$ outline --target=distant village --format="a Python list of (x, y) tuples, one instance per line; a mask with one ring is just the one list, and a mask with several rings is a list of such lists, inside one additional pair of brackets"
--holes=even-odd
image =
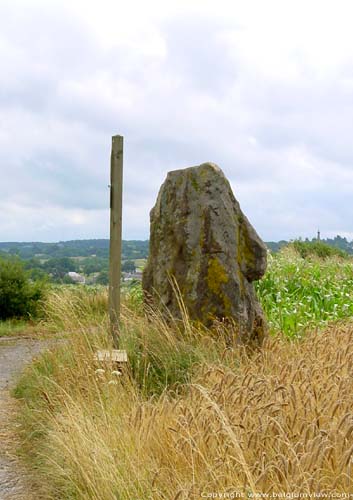
[[(136, 269), (135, 271), (131, 272), (122, 272), (121, 277), (123, 283), (129, 283), (135, 281), (142, 281), (142, 275), (143, 273), (141, 269)], [(90, 277), (89, 280), (82, 274), (72, 271), (65, 275), (71, 279), (73, 283), (78, 284), (87, 284), (88, 280), (90, 285), (94, 283), (94, 278)]]

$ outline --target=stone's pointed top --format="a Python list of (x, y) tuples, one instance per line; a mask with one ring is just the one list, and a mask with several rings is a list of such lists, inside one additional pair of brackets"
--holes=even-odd
[(167, 176), (168, 178), (173, 177), (179, 175), (187, 175), (188, 173), (192, 173), (197, 174), (201, 171), (204, 170), (208, 170), (213, 173), (216, 172), (224, 176), (224, 174), (220, 167), (216, 164), (212, 162), (206, 162), (199, 165), (190, 167), (183, 169), (179, 169), (168, 172)]
[(206, 162), (195, 168), (210, 168), (218, 172), (223, 174), (223, 172), (220, 167), (216, 164), (212, 162)]

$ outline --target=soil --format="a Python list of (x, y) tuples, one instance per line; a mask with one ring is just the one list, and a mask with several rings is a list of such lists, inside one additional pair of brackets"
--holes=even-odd
[(25, 365), (30, 362), (32, 358), (45, 348), (46, 342), (35, 340), (20, 338), (7, 338), (1, 337), (0, 340), (0, 500), (32, 500), (35, 496), (30, 486), (30, 479), (23, 466), (16, 456), (16, 450), (19, 445), (15, 427), (14, 416), (17, 410), (18, 403), (11, 395), (11, 390)]

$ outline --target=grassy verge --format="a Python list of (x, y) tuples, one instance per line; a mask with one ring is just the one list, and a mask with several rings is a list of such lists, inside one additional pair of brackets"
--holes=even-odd
[[(198, 499), (217, 492), (227, 495), (284, 492), (299, 494), (319, 493), (338, 496), (353, 490), (353, 428), (351, 414), (353, 402), (353, 323), (339, 321), (351, 315), (351, 263), (347, 260), (304, 260), (293, 254), (286, 254), (270, 263), (269, 271), (258, 291), (274, 332), (283, 327), (284, 334), (271, 337), (260, 351), (251, 353), (231, 343), (232, 333), (219, 326), (212, 331), (196, 329), (185, 316), (183, 325), (168, 324), (157, 314), (142, 311), (140, 290), (136, 288), (126, 296), (123, 310), (121, 340), (129, 355), (129, 366), (121, 376), (112, 365), (98, 366), (94, 361), (94, 352), (109, 345), (108, 326), (106, 314), (107, 298), (105, 290), (64, 289), (50, 294), (46, 306), (46, 326), (52, 330), (71, 332), (64, 343), (54, 352), (46, 352), (25, 372), (16, 389), (16, 394), (24, 403), (20, 418), (25, 455), (32, 467), (42, 498), (109, 500), (148, 499)], [(303, 335), (304, 331), (318, 326), (321, 330)]]
[(21, 337), (40, 338), (48, 334), (47, 328), (39, 321), (17, 320), (13, 320), (0, 321), (0, 337)]
[(8, 320), (4, 321), (0, 321), (0, 337), (16, 336), (20, 333), (25, 329), (26, 329), (28, 325), (26, 321), (18, 320)]

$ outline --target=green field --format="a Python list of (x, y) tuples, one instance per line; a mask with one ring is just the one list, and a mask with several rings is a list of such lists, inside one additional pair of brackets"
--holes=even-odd
[(281, 332), (289, 336), (303, 335), (306, 330), (324, 326), (327, 322), (353, 317), (353, 261), (351, 257), (342, 258), (333, 256), (325, 259), (316, 256), (300, 257), (293, 249), (289, 248), (269, 257), (268, 268), (264, 278), (256, 284), (256, 289), (266, 315), (270, 327), (273, 332)]

